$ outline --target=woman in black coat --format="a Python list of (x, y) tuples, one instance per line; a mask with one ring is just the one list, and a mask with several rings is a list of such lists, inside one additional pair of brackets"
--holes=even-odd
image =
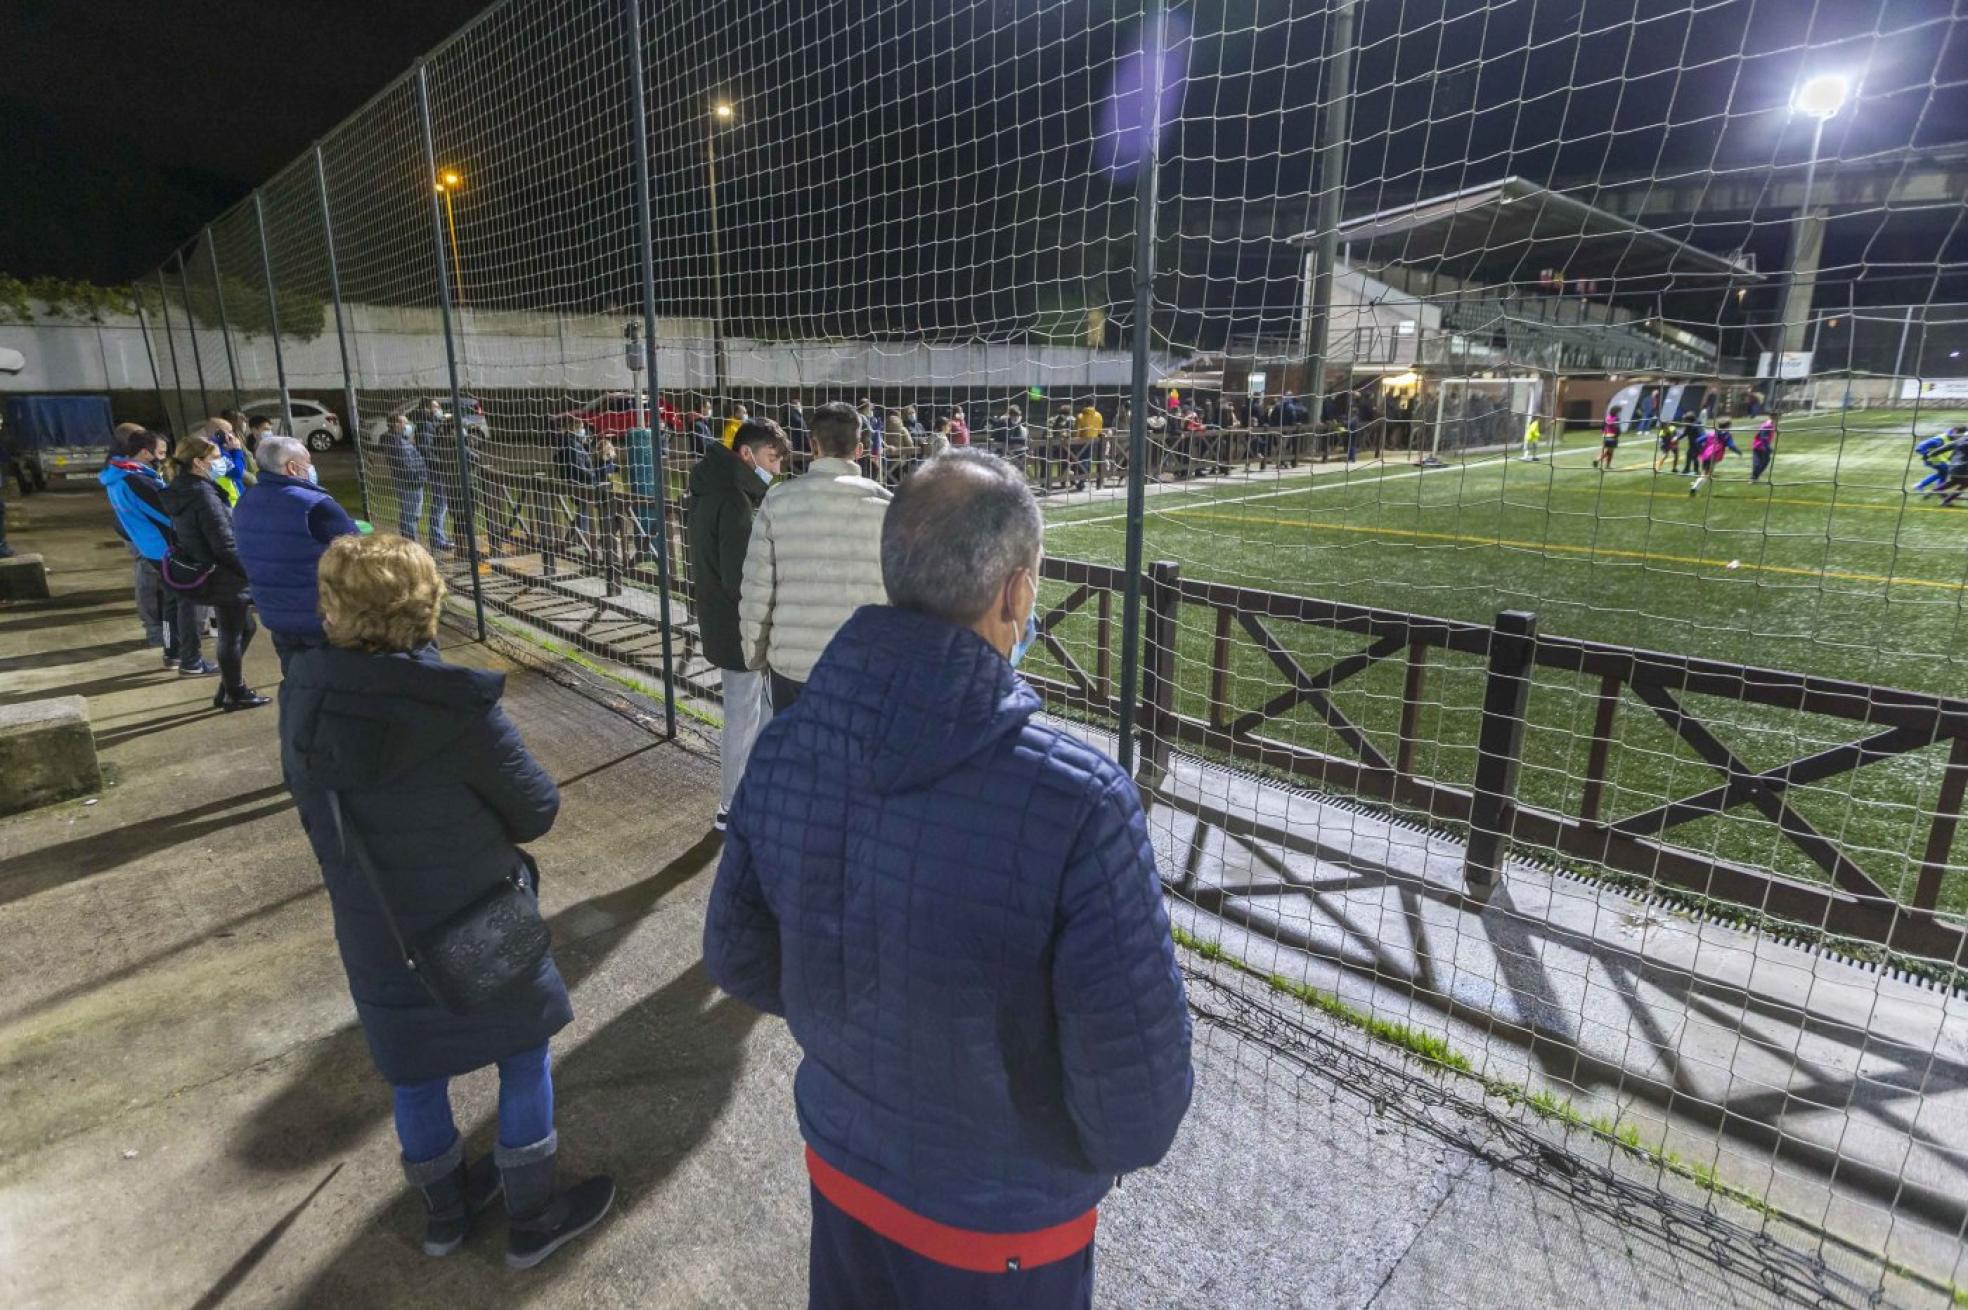
[[(174, 456), (175, 476), (159, 495), (162, 506), (173, 517), (172, 576), (179, 577), (209, 570), (209, 578), (190, 598), (212, 610), (218, 624), (217, 657), (221, 684), (213, 700), (214, 707), (228, 712), (265, 706), (269, 699), (256, 694), (243, 680), (243, 657), (258, 629), (251, 612), (246, 573), (237, 553), (229, 504), (215, 479), (228, 471), (226, 456), (209, 438), (194, 434), (181, 441)], [(179, 672), (209, 671), (181, 668)]]
[[(566, 987), (549, 953), (528, 978), (466, 1015), (438, 1005), (398, 949), (389, 916), (406, 942), (416, 940), (524, 868), (537, 892), (537, 876), (519, 844), (546, 834), (558, 812), (559, 794), (499, 707), (503, 674), (443, 663), (434, 643), (445, 588), (427, 551), (396, 536), (345, 536), (332, 543), (319, 564), (320, 603), (328, 647), (303, 651), (291, 661), (280, 691), (283, 768), (330, 893), (338, 945), (372, 1061), (394, 1091), (395, 1119), (406, 1175), (429, 1209), (425, 1251), (443, 1256), (463, 1241), (472, 1213), (490, 1203), (503, 1186), (511, 1222), (507, 1264), (528, 1268), (598, 1221), (613, 1200), (614, 1183), (600, 1176), (558, 1193), (553, 1188), (555, 1145), (547, 1042), (573, 1018)], [(494, 1063), (500, 1070), (499, 1127), (493, 1160), (466, 1165), (448, 1099), (448, 1079)], [(366, 850), (387, 906), (357, 860)], [(347, 833), (338, 829), (329, 794), (337, 795)]]

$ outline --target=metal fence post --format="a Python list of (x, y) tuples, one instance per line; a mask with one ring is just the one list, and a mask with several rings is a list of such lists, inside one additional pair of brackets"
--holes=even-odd
[(233, 401), (233, 409), (238, 410), (241, 406), (241, 396), (234, 348), (230, 339), (228, 318), (223, 293), (221, 271), (212, 230), (208, 227), (205, 233), (205, 242), (211, 267), (216, 306), (219, 317)]
[[(174, 378), (174, 396), (177, 410), (175, 421), (177, 431), (174, 436), (182, 433), (188, 426), (185, 421), (183, 384), (168, 305), (168, 289), (162, 265), (157, 273), (160, 292), (160, 304), (166, 341), (169, 351)], [(168, 406), (165, 415), (167, 422), (172, 421), (173, 417)]]
[(202, 355), (197, 338), (195, 317), (190, 300), (188, 275), (182, 249), (176, 254), (195, 369), (201, 400), (201, 421), (212, 414), (202, 364)]
[(166, 422), (170, 419), (170, 411), (165, 399), (161, 384), (161, 375), (152, 337), (148, 327), (147, 312), (142, 304), (142, 292), (137, 290), (134, 297), (136, 311), (157, 398)]
[(1178, 629), (1179, 565), (1172, 561), (1157, 561), (1149, 568), (1146, 627), (1149, 646), (1143, 657), (1143, 678), (1140, 715), (1143, 729), (1150, 737), (1141, 752), (1146, 776), (1154, 780), (1167, 771), (1171, 746), (1171, 729), (1176, 700), (1176, 645)]
[(270, 332), (275, 359), (278, 388), (284, 432), (290, 437), (295, 435), (278, 318), (277, 295), (271, 265), (261, 191), (255, 190), (253, 200), (267, 294)]
[(344, 398), (349, 438), (355, 453), (358, 484), (363, 519), (373, 519), (366, 457), (363, 448), (363, 434), (350, 362), (334, 235), (322, 152), (318, 144), (313, 151), (328, 273), (344, 387)]
[[(439, 303), (452, 405), (453, 424), (465, 528), (464, 535), (474, 601), (477, 637), (482, 642), (486, 637), (483, 589), (477, 540), (477, 522), (471, 465), (472, 461), (459, 382), (452, 319), (452, 291), (447, 260), (445, 225), (441, 194), (433, 181), (429, 190), (433, 228), (433, 249), (439, 292)], [(418, 104), (428, 179), (436, 178), (433, 126), (429, 100), (427, 65), (421, 58), (415, 66)]]
[(1165, 27), (1163, 0), (1148, 0), (1142, 43), (1146, 53), (1147, 133), (1136, 179), (1134, 317), (1131, 347), (1131, 413), (1127, 486), (1120, 701), (1117, 728), (1117, 760), (1125, 772), (1134, 773), (1136, 717), (1141, 683), (1141, 597), (1150, 356), (1151, 346), (1163, 50)]
[(1494, 886), (1501, 866), (1505, 840), (1514, 822), (1515, 799), (1537, 627), (1536, 614), (1513, 610), (1499, 613), (1492, 632), (1480, 727), (1467, 852), (1463, 872), (1469, 890), (1484, 895)]
[(642, 333), (649, 393), (641, 424), (650, 432), (654, 475), (659, 608), (666, 736), (676, 736), (675, 684), (672, 641), (671, 582), (667, 499), (666, 434), (661, 424), (654, 308), (655, 296), (650, 168), (645, 90), (645, 75), (639, 0), (623, 0), (630, 65), (630, 114), (634, 138), (637, 226), (642, 295)]

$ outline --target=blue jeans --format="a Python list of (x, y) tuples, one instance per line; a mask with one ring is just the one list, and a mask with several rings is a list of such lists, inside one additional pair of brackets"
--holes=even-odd
[[(553, 1097), (548, 1044), (544, 1044), (497, 1061), (500, 1077), (497, 1143), (501, 1147), (512, 1151), (544, 1141), (553, 1132)], [(458, 1138), (448, 1094), (448, 1078), (438, 1078), (413, 1083), (393, 1084), (395, 1124), (405, 1163), (412, 1165), (442, 1157)]]
[(448, 500), (445, 479), (441, 476), (433, 476), (429, 486), (431, 508), (428, 521), (429, 541), (433, 546), (444, 546), (447, 540)]
[(425, 497), (425, 490), (422, 485), (412, 486), (400, 486), (397, 491), (399, 506), (398, 527), (400, 535), (410, 540), (416, 540), (418, 536), (418, 525)]

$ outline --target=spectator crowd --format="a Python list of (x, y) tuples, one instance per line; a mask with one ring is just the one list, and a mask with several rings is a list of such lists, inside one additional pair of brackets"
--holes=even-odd
[[(810, 1305), (828, 1307), (1091, 1306), (1098, 1204), (1123, 1174), (1155, 1165), (1168, 1152), (1191, 1099), (1190, 1020), (1135, 783), (1095, 746), (1039, 717), (1040, 700), (1016, 670), (1035, 637), (1043, 520), (1020, 461), (1033, 441), (1016, 406), (974, 431), (959, 408), (924, 425), (915, 410), (831, 402), (778, 422), (737, 409), (714, 439), (702, 413), (687, 420), (705, 439), (689, 477), (688, 536), (704, 650), (723, 675), (722, 780), (713, 824), (724, 840), (702, 940), (709, 974), (731, 995), (786, 1022), (803, 1058), (793, 1089), (811, 1203)], [(352, 1002), (378, 1076), (390, 1087), (402, 1175), (423, 1201), (425, 1253), (455, 1252), (478, 1217), (504, 1199), (508, 1266), (529, 1269), (604, 1219), (616, 1195), (611, 1178), (560, 1176), (551, 1047), (575, 1012), (536, 902), (541, 868), (526, 846), (551, 830), (561, 798), (501, 706), (503, 675), (446, 662), (435, 643), (446, 586), (431, 552), (453, 547), (444, 485), (470, 447), (413, 410), (391, 416), (382, 443), (401, 509), (396, 533), (374, 533), (324, 491), (302, 443), (214, 417), (174, 441), (126, 424), (99, 478), (131, 559), (144, 637), (177, 678), (217, 677), (214, 707), (231, 712), (270, 704), (244, 681), (245, 654), (264, 625), (280, 664), (277, 723), (282, 773), (322, 873)], [(451, 1111), (449, 1081), (487, 1065), (499, 1069), (498, 1129), (490, 1157), (469, 1159)], [(615, 471), (613, 441), (565, 424), (551, 448), (556, 477), (589, 481)], [(1088, 460), (1111, 429), (1090, 402), (1055, 430)]]

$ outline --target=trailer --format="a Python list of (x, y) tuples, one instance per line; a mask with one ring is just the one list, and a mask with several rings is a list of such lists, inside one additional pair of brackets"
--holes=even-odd
[(4, 438), (14, 465), (16, 478), (23, 491), (43, 489), (54, 477), (95, 477), (109, 456), (113, 433), (112, 415), (108, 399), (98, 396), (12, 396), (6, 400)]

